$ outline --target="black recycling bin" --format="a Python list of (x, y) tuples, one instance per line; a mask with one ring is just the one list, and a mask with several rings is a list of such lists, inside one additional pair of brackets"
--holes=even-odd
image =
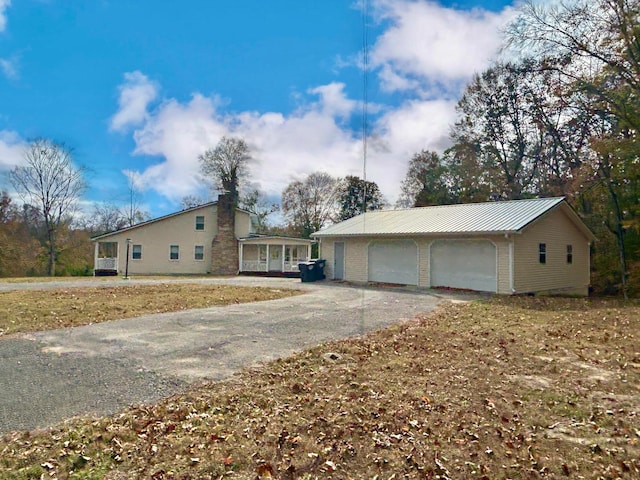
[(321, 280), (325, 278), (324, 272), (325, 260), (311, 260), (313, 261), (302, 262), (298, 264), (301, 280), (303, 282), (313, 282), (319, 280)]
[(324, 273), (324, 269), (326, 262), (326, 260), (322, 259), (317, 259), (315, 262), (315, 269), (316, 280), (323, 280), (326, 278)]

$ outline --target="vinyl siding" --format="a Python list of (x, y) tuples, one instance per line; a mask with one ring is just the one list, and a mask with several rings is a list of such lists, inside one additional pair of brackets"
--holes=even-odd
[(363, 283), (368, 281), (368, 245), (371, 240), (364, 238), (360, 239), (345, 239), (345, 279), (354, 282)]
[(497, 237), (492, 239), (493, 243), (496, 245), (497, 255), (497, 293), (502, 294), (512, 294), (511, 285), (511, 270), (510, 245), (513, 241), (504, 239), (504, 238)]
[(335, 238), (320, 240), (320, 257), (326, 260), (325, 275), (330, 279), (334, 279), (334, 242), (344, 242), (345, 250), (345, 257), (344, 280), (356, 283), (363, 283), (367, 282), (368, 274), (368, 255), (367, 257), (369, 239), (363, 238)]
[[(342, 237), (321, 239), (321, 256), (327, 260), (325, 271), (328, 279), (333, 279), (334, 253), (334, 242), (345, 242), (345, 280), (356, 283), (366, 283), (368, 279), (368, 247), (370, 242), (382, 239), (378, 237), (366, 237), (362, 238)], [(498, 293), (511, 294), (511, 273), (509, 245), (512, 241), (500, 236), (482, 237), (468, 236), (469, 240), (479, 238), (491, 240), (496, 246), (497, 258), (497, 279)], [(418, 283), (420, 287), (430, 287), (430, 246), (435, 239), (444, 239), (448, 237), (418, 237), (400, 237), (405, 240), (413, 240), (418, 246)], [(399, 237), (386, 237), (390, 239)], [(459, 240), (460, 236), (455, 238)]]
[[(542, 292), (587, 295), (590, 281), (589, 262), (589, 241), (570, 219), (562, 209), (557, 209), (550, 212), (523, 230), (521, 235), (514, 236), (514, 293)], [(539, 263), (539, 243), (546, 243), (546, 264)], [(572, 245), (573, 251), (573, 264), (567, 264), (566, 257), (566, 245)]]
[(418, 276), (419, 286), (424, 287), (430, 287), (430, 257), (429, 253), (432, 240), (425, 238), (416, 238), (415, 241), (418, 246)]
[[(126, 267), (126, 238), (131, 239), (131, 243), (142, 245), (142, 258), (138, 260), (129, 259), (129, 274), (205, 274), (209, 272), (211, 265), (211, 243), (217, 232), (217, 206), (207, 206), (200, 209), (196, 209), (119, 233), (99, 240), (103, 242), (117, 242), (119, 255), (118, 260), (118, 272), (124, 272)], [(242, 212), (236, 212), (236, 236), (245, 236), (249, 234), (250, 221), (249, 214)], [(170, 245), (179, 245), (179, 260), (169, 260)], [(204, 245), (204, 260), (194, 260), (195, 245)], [(196, 216), (205, 216), (204, 230), (195, 230)]]

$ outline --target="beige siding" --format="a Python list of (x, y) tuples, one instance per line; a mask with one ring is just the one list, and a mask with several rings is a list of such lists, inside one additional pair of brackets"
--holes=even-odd
[[(251, 230), (251, 223), (250, 214), (244, 212), (240, 212), (236, 211), (235, 218), (235, 232), (236, 238), (240, 238), (248, 236)], [(217, 207), (214, 205), (213, 209), (217, 216)], [(217, 226), (217, 220), (216, 223)]]
[(345, 241), (345, 279), (355, 282), (363, 283), (368, 281), (368, 245), (372, 239), (368, 238), (358, 238)]
[(497, 293), (502, 294), (512, 294), (511, 267), (511, 247), (512, 241), (498, 237), (495, 238), (492, 238), (492, 242), (495, 244), (497, 252)]
[[(324, 238), (321, 242), (321, 256), (327, 260), (325, 271), (329, 279), (333, 279), (334, 257), (334, 242), (345, 242), (345, 280), (358, 283), (364, 283), (368, 281), (368, 246), (371, 241), (380, 239), (379, 237), (343, 238)], [(482, 237), (491, 241), (496, 245), (497, 257), (497, 275), (498, 293), (511, 294), (510, 240), (497, 236), (493, 237)], [(418, 277), (419, 287), (430, 287), (430, 246), (435, 239), (441, 239), (447, 237), (402, 237), (415, 241), (418, 247)]]
[(418, 255), (419, 263), (418, 274), (419, 286), (424, 287), (430, 287), (430, 247), (433, 239), (425, 238), (416, 238), (415, 241), (418, 246)]
[(325, 259), (326, 263), (324, 271), (325, 275), (328, 279), (334, 279), (334, 270), (333, 266), (334, 258), (333, 243), (335, 239), (331, 238), (332, 239), (319, 239), (319, 258)]
[(367, 277), (368, 273), (367, 266), (368, 259), (367, 254), (367, 247), (370, 239), (362, 238), (333, 238), (321, 240), (320, 254), (321, 258), (326, 259), (325, 274), (329, 279), (334, 279), (334, 242), (344, 242), (345, 247), (344, 252), (345, 257), (344, 280), (357, 283), (362, 283), (367, 282)]
[[(514, 285), (515, 293), (540, 292), (560, 292), (587, 295), (590, 281), (589, 264), (589, 241), (561, 208), (552, 211), (524, 229), (521, 235), (514, 236)], [(546, 243), (546, 264), (539, 263), (539, 243)], [(567, 264), (566, 245), (572, 245), (573, 251), (573, 264)]]
[[(131, 239), (131, 244), (142, 245), (142, 259), (136, 260), (129, 258), (129, 274), (205, 274), (210, 270), (211, 262), (211, 243), (217, 232), (217, 206), (207, 206), (136, 227), (100, 240), (104, 242), (118, 242), (118, 271), (124, 274), (126, 266), (126, 238)], [(236, 233), (239, 237), (248, 235), (250, 223), (249, 214), (242, 212), (236, 212)], [(179, 245), (179, 260), (169, 260), (170, 245)], [(204, 230), (195, 230), (195, 216), (205, 216)], [(200, 245), (204, 247), (204, 260), (195, 260), (195, 245)]]

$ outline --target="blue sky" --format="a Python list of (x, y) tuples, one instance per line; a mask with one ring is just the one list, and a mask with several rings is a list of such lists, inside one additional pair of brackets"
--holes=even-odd
[[(54, 0), (0, 0), (0, 188), (11, 190), (4, 173), (22, 162), (22, 152), (27, 141), (44, 136), (72, 147), (76, 164), (87, 167), (89, 188), (82, 202), (88, 210), (93, 202), (125, 203), (128, 197), (127, 174), (135, 177), (144, 207), (153, 217), (176, 210), (185, 195), (206, 196), (210, 193), (198, 174), (197, 156), (224, 135), (242, 135), (250, 144), (256, 161), (251, 165), (251, 181), (275, 199), (289, 182), (319, 169), (338, 176), (363, 174), (361, 128), (363, 17), (359, 5), (351, 0), (236, 0), (232, 1), (106, 0), (78, 1)], [(456, 102), (465, 83), (495, 57), (500, 44), (499, 30), (515, 13), (509, 2), (500, 0), (441, 2), (414, 0), (369, 0), (369, 15), (366, 20), (369, 43), (369, 129), (367, 178), (377, 182), (389, 201), (394, 203), (411, 154), (422, 149), (445, 149)]]

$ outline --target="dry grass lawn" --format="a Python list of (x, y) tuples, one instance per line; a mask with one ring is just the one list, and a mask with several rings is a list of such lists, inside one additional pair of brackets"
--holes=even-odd
[(46, 432), (13, 432), (0, 441), (0, 478), (165, 479), (533, 479), (537, 478), (640, 479), (640, 304), (601, 300), (534, 298), (509, 298), (462, 305), (450, 304), (432, 314), (363, 337), (325, 344), (286, 359), (244, 372), (227, 381), (207, 384), (154, 405), (134, 407), (112, 417), (74, 420)]
[(0, 336), (14, 333), (36, 331), (77, 326), (156, 313), (160, 313), (225, 305), (276, 299), (298, 294), (303, 292), (290, 289), (257, 288), (220, 285), (206, 285), (183, 283), (168, 283), (149, 285), (133, 285), (113, 287), (101, 286), (97, 287), (58, 289), (38, 291), (29, 290), (0, 292)]

